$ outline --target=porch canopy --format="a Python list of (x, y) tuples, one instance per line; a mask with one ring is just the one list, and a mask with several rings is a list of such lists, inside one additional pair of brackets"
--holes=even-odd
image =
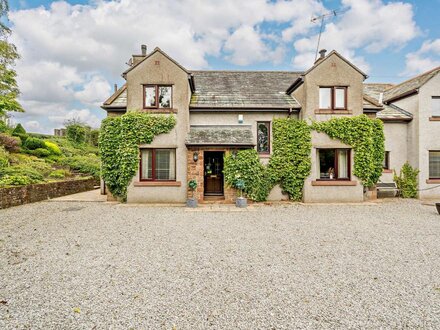
[(186, 141), (186, 146), (228, 146), (251, 147), (255, 146), (252, 133), (251, 125), (191, 125)]

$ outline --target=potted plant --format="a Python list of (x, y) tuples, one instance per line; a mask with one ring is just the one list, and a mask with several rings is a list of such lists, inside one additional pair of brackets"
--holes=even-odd
[(331, 166), (328, 171), (329, 177), (329, 179), (333, 180), (334, 178), (334, 170)]
[(196, 208), (197, 206), (197, 200), (198, 199), (194, 198), (194, 192), (197, 187), (197, 182), (195, 179), (188, 181), (188, 187), (191, 191), (191, 198), (188, 198), (187, 201), (187, 207)]
[(247, 207), (247, 199), (243, 197), (243, 191), (245, 188), (245, 184), (244, 180), (240, 179), (237, 179), (234, 187), (240, 191), (240, 197), (237, 197), (236, 202), (236, 206), (240, 208), (244, 208)]

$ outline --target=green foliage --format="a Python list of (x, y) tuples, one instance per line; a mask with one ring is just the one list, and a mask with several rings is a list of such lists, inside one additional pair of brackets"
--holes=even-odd
[(25, 175), (17, 174), (19, 175), (5, 175), (1, 177), (0, 178), (0, 187), (11, 186), (17, 186), (30, 184), (35, 183), (39, 183), (37, 182), (33, 182), (30, 178)]
[(0, 145), (0, 169), (5, 167), (9, 166), (9, 154), (2, 145), (1, 147)]
[(334, 139), (339, 139), (343, 142), (352, 146), (355, 152), (354, 159), (354, 175), (361, 179), (364, 186), (370, 187), (375, 185), (378, 181), (382, 173), (382, 167), (385, 150), (384, 143), (385, 139), (383, 129), (383, 123), (378, 119), (371, 119), (364, 115), (340, 118), (333, 118), (328, 121), (322, 122), (315, 122), (311, 127), (319, 132), (325, 133)]
[(70, 169), (81, 173), (90, 175), (99, 180), (100, 174), (100, 164), (99, 157), (93, 154), (90, 154), (85, 156), (80, 156), (66, 157), (61, 159), (59, 163), (68, 166)]
[(290, 199), (298, 201), (301, 200), (304, 181), (310, 174), (311, 168), (311, 161), (310, 157), (312, 144), (311, 143), (311, 129), (305, 121), (287, 118), (274, 119), (273, 126), (273, 153), (269, 162), (269, 169), (271, 180), (275, 183), (279, 182), (282, 190), (288, 194)]
[(39, 183), (44, 181), (43, 175), (34, 168), (27, 165), (15, 165), (0, 169), (0, 186), (11, 185), (17, 185), (28, 184)]
[(48, 141), (44, 141), (45, 147), (51, 154), (56, 155), (61, 155), (62, 153), (59, 147), (55, 143)]
[(0, 133), (0, 146), (4, 146), (5, 149), (10, 152), (18, 152), (20, 149), (21, 141), (19, 138), (10, 136), (5, 134)]
[(8, 131), (8, 127), (6, 123), (2, 120), (0, 118), (0, 133), (4, 133)]
[(15, 136), (19, 136), (20, 134), (24, 134), (28, 133), (26, 131), (20, 123), (18, 123), (12, 132), (12, 135)]
[(417, 181), (418, 175), (420, 171), (418, 169), (414, 169), (407, 161), (402, 167), (399, 176), (394, 171), (394, 180), (403, 198), (416, 198), (418, 193), (417, 188)]
[(97, 147), (98, 146), (99, 136), (99, 132), (101, 132), (97, 129), (91, 129), (88, 135), (88, 142), (93, 146)]
[(85, 126), (81, 124), (75, 123), (66, 126), (66, 133), (67, 139), (73, 143), (80, 144), (85, 143), (86, 141), (86, 136), (87, 130)]
[(128, 185), (135, 174), (139, 160), (139, 144), (147, 144), (151, 143), (156, 135), (167, 133), (175, 126), (176, 122), (175, 116), (153, 115), (140, 112), (130, 111), (120, 117), (108, 117), (103, 120), (99, 139), (99, 143), (102, 165), (102, 176), (106, 183), (111, 193), (115, 196), (125, 199)]
[(25, 142), (24, 141), (23, 147), (29, 150), (35, 150), (39, 148), (43, 149), (46, 147), (45, 144), (44, 140), (43, 140), (39, 138), (32, 137), (28, 137)]
[(47, 157), (51, 155), (51, 152), (48, 150), (44, 148), (38, 148), (34, 150), (28, 150), (29, 153), (35, 156), (45, 158), (43, 157)]
[(52, 171), (49, 175), (49, 178), (64, 178), (69, 172), (65, 170), (61, 169), (60, 169)]
[(255, 201), (262, 201), (266, 200), (273, 185), (271, 183), (270, 177), (266, 166), (261, 163), (257, 151), (254, 149), (248, 149), (244, 150), (241, 150), (236, 153), (227, 154), (224, 159), (224, 171), (225, 182), (230, 186), (239, 189), (240, 181), (244, 184), (244, 190), (242, 186), (242, 190), (246, 193), (247, 197)]
[(192, 181), (191, 179), (188, 183), (188, 187), (193, 191), (197, 188), (197, 182), (194, 178)]

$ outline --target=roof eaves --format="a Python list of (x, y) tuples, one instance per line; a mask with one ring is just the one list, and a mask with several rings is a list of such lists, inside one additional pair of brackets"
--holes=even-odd
[(126, 88), (126, 84), (125, 84), (122, 86), (115, 92), (106, 100), (103, 103), (104, 106), (111, 105), (112, 102), (124, 92)]
[(286, 94), (289, 95), (294, 91), (300, 86), (304, 83), (304, 79), (303, 76), (300, 76), (290, 85), (286, 91)]
[(384, 100), (384, 103), (388, 105), (391, 102), (397, 101), (413, 95), (416, 94), (418, 94), (418, 88), (415, 88), (401, 94), (396, 95)]

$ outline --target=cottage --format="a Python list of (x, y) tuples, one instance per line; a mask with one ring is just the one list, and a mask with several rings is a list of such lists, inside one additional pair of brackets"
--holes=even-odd
[[(133, 55), (128, 69), (123, 73), (126, 83), (101, 105), (109, 116), (117, 116), (131, 110), (140, 110), (155, 114), (173, 114), (178, 121), (170, 133), (158, 135), (151, 144), (139, 146), (140, 164), (136, 175), (128, 187), (127, 202), (184, 202), (188, 196), (187, 181), (194, 178), (199, 183), (194, 195), (201, 202), (214, 201), (234, 202), (236, 191), (224, 184), (223, 169), (223, 158), (226, 152), (255, 147), (262, 163), (267, 163), (272, 151), (272, 121), (276, 118), (292, 118), (325, 121), (333, 117), (356, 116), (362, 114), (381, 119), (385, 125), (386, 153), (382, 182), (392, 182), (392, 169), (399, 170), (406, 161), (420, 170), (420, 198), (440, 197), (440, 189), (429, 189), (440, 183), (440, 67), (398, 85), (364, 83), (367, 75), (334, 50), (328, 54), (323, 50), (314, 65), (306, 72), (280, 71), (210, 71), (188, 70), (157, 47), (149, 54), (143, 45), (141, 55)], [(304, 182), (303, 199), (307, 202), (359, 202), (364, 200), (365, 189), (353, 172), (354, 154), (352, 147), (322, 133), (312, 132), (311, 174)], [(282, 200), (288, 198), (277, 185), (269, 194), (269, 200)]]

